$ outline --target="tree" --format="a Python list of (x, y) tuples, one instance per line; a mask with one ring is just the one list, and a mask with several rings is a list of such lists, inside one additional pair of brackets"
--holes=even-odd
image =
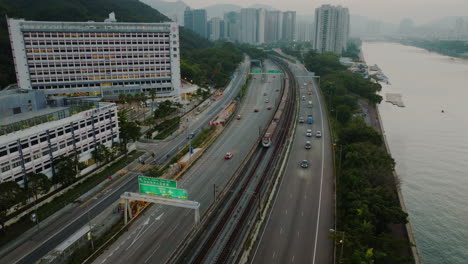
[(139, 139), (141, 135), (140, 127), (134, 122), (130, 122), (128, 119), (127, 115), (127, 111), (120, 111), (119, 110), (118, 115), (120, 130), (120, 140), (121, 138), (123, 145), (124, 143), (124, 148), (125, 152), (127, 149), (126, 147), (127, 143), (131, 140), (135, 141)]
[(56, 176), (55, 183), (59, 183), (65, 186), (67, 186), (71, 184), (76, 180), (76, 176), (77, 176), (80, 170), (80, 164), (76, 155), (69, 155), (71, 156), (67, 156), (59, 157), (54, 163), (56, 170)]
[(149, 94), (151, 98), (152, 102), (152, 106), (154, 106), (154, 102), (157, 92), (156, 94), (156, 89), (150, 89), (149, 92)]
[(92, 152), (93, 159), (99, 164), (100, 163), (105, 162), (109, 162), (111, 158), (111, 154), (108, 148), (103, 144), (100, 144), (96, 146), (96, 147)]
[(125, 94), (124, 93), (120, 93), (119, 96), (119, 101), (121, 104), (125, 104), (126, 103), (126, 99), (127, 99)]
[(48, 177), (44, 174), (40, 173), (35, 173), (28, 175), (28, 190), (29, 188), (33, 195), (33, 199), (37, 200), (37, 196), (43, 194), (47, 194), (49, 191), (52, 185), (52, 183)]
[(15, 205), (19, 203), (24, 202), (26, 197), (23, 190), (16, 182), (12, 181), (8, 181), (6, 182), (0, 183), (0, 224), (4, 229), (4, 224), (7, 219), (6, 218), (9, 209)]

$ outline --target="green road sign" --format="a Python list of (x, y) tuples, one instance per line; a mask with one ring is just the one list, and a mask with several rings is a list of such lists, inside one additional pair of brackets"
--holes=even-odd
[(253, 70), (252, 73), (262, 73), (262, 70)]
[(173, 180), (171, 180), (156, 178), (151, 177), (139, 176), (138, 179), (139, 184), (153, 185), (156, 186), (164, 187), (177, 188), (177, 181)]
[(187, 199), (187, 191), (183, 189), (170, 188), (166, 187), (155, 186), (153, 185), (140, 184), (139, 187), (140, 189), (140, 193), (149, 194), (164, 197), (182, 199)]
[(269, 70), (268, 73), (283, 73), (279, 70)]

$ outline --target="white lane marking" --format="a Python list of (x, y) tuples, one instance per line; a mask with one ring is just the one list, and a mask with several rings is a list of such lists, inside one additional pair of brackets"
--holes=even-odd
[[(319, 203), (317, 215), (317, 219), (316, 232), (314, 246), (313, 260), (312, 264), (315, 264), (316, 256), (317, 243), (318, 239), (318, 235), (320, 219), (321, 202), (322, 198), (323, 175), (324, 171), (324, 143), (321, 144), (322, 148), (322, 154), (321, 173), (320, 184), (319, 199)], [(323, 131), (324, 125), (324, 121), (321, 103), (320, 100), (316, 86), (314, 86), (315, 92), (318, 100), (319, 108), (321, 119), (321, 125)], [(326, 135), (325, 133), (324, 137), (324, 139)]]
[(300, 232), (298, 230), (297, 234), (298, 238), (300, 236)]
[(274, 251), (272, 256), (273, 260), (275, 258), (276, 252)]
[(285, 210), (285, 214), (287, 215), (287, 210)]
[(293, 255), (291, 262), (293, 263), (294, 262), (295, 256)]
[(302, 210), (301, 212), (301, 216), (304, 216), (304, 214)]
[(281, 226), (280, 231), (280, 235), (281, 235), (283, 230)]
[(159, 249), (160, 245), (158, 242), (157, 246), (152, 253), (145, 261), (144, 263), (147, 263), (157, 250)]

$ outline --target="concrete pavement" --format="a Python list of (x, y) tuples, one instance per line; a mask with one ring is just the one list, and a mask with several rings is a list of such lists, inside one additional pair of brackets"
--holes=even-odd
[[(304, 87), (304, 83), (312, 81), (312, 77), (296, 77), (300, 88), (300, 98), (304, 95), (306, 100), (300, 99), (300, 106), (299, 115), (306, 119), (309, 114), (313, 114), (314, 122), (311, 126), (306, 123), (297, 125), (292, 148), (284, 176), (273, 206), (267, 219), (267, 223), (262, 232), (258, 246), (254, 251), (254, 256), (251, 263), (333, 263), (333, 241), (328, 238), (329, 229), (334, 227), (334, 178), (332, 154), (329, 130), (325, 107), (319, 97), (318, 88), (309, 84)], [(291, 69), (296, 76), (308, 76), (303, 66), (298, 63), (294, 64), (289, 63)], [(304, 159), (309, 161), (309, 168), (300, 168), (299, 163)], [(313, 144), (310, 150), (304, 149), (305, 141), (309, 141)], [(312, 129), (314, 137), (306, 137), (306, 129)], [(315, 130), (321, 130), (322, 138), (315, 138)], [(313, 108), (309, 108), (306, 103), (313, 100)], [(312, 95), (308, 94), (312, 90)]]

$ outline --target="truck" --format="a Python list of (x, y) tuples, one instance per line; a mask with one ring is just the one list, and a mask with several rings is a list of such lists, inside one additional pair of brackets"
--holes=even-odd
[(312, 115), (308, 115), (307, 118), (307, 122), (308, 124), (312, 124), (313, 123), (313, 119)]

